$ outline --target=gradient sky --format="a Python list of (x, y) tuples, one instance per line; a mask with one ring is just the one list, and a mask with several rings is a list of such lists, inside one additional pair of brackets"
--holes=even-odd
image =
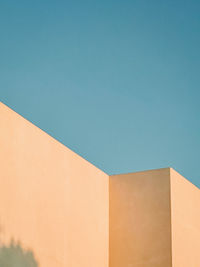
[(20, 1), (0, 0), (0, 100), (67, 146), (109, 174), (129, 172), (171, 166), (200, 187), (200, 0), (166, 0), (154, 1), (144, 0), (90, 0), (57, 1), (48, 0)]

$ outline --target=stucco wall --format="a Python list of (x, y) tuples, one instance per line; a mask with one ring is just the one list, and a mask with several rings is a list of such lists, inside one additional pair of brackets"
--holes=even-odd
[(110, 222), (109, 259), (110, 267), (171, 267), (171, 231), (170, 198), (170, 173), (169, 169), (162, 169), (157, 170), (118, 175), (114, 175), (110, 177)]
[(172, 221), (172, 253), (173, 267), (200, 267), (200, 190), (174, 170), (171, 168), (171, 199)]
[(4, 105), (0, 102), (0, 255), (0, 266), (5, 266), (5, 262), (18, 260), (19, 266), (42, 267), (180, 267), (200, 267), (200, 190), (171, 168), (146, 171), (141, 172), (109, 176), (82, 158)]
[(108, 267), (108, 176), (73, 152), (42, 131), (1, 103), (0, 108), (0, 161), (1, 165), (0, 174), (0, 221), (1, 231), (0, 236), (2, 244), (7, 244), (13, 239), (20, 242), (20, 246), (24, 249), (29, 248), (33, 253), (40, 267), (53, 267), (57, 266), (62, 267)]

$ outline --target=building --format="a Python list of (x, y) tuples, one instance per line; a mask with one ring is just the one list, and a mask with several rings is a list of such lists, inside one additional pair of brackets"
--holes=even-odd
[[(0, 103), (0, 160), (1, 164), (0, 175), (0, 239), (1, 243), (0, 254), (0, 267), (1, 267), (1, 251), (6, 248), (12, 256), (15, 247), (19, 256), (19, 247), (29, 259), (29, 265), (21, 263), (21, 267), (125, 267), (200, 267), (200, 190), (171, 168), (153, 170), (110, 176), (97, 168), (3, 104)], [(7, 261), (5, 256), (2, 261)]]

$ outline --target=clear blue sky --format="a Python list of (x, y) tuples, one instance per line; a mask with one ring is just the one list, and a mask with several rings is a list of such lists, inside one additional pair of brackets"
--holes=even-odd
[(200, 186), (200, 0), (163, 0), (159, 1), (139, 0), (104, 0), (56, 1), (48, 0), (20, 1), (0, 0), (0, 97), (3, 102), (70, 148), (109, 174), (172, 166), (196, 185)]

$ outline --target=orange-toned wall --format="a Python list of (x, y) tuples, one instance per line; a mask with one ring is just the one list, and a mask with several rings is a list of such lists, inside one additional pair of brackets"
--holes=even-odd
[(172, 224), (172, 267), (200, 267), (200, 190), (174, 170), (171, 168), (171, 202)]
[(40, 267), (53, 267), (57, 266), (62, 267), (108, 267), (108, 231), (109, 209), (108, 200), (109, 194), (108, 189), (108, 175), (95, 167), (42, 131), (4, 105), (0, 103), (0, 160), (1, 164), (0, 175), (0, 211), (1, 241), (6, 244), (12, 239), (19, 241), (23, 248), (29, 248), (34, 254)]
[(200, 190), (190, 183), (174, 170), (170, 168), (109, 176), (82, 158), (4, 105), (0, 103), (0, 161), (1, 165), (0, 174), (0, 253), (2, 245), (9, 244), (11, 239), (19, 241), (22, 248), (31, 250), (38, 263), (38, 267), (154, 267), (200, 267)]
[(109, 267), (171, 267), (171, 225), (170, 202), (170, 168), (164, 169), (117, 175), (110, 176), (110, 220), (109, 229), (110, 233), (109, 246)]

